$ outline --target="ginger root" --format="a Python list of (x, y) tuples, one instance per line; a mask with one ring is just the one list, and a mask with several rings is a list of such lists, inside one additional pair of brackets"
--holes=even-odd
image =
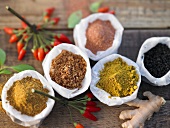
[(119, 118), (124, 120), (125, 119), (132, 119), (130, 120), (129, 120), (123, 123), (122, 126), (124, 128), (142, 128), (144, 127), (144, 123), (147, 118), (149, 120), (154, 112), (158, 112), (161, 106), (165, 104), (166, 101), (165, 101), (163, 97), (157, 96), (152, 94), (151, 92), (147, 91), (143, 93), (143, 95), (148, 97), (150, 99), (148, 100), (142, 100), (136, 99), (130, 102), (126, 103), (126, 104), (130, 106), (134, 106), (138, 107), (137, 109), (133, 110), (126, 110), (121, 112)]

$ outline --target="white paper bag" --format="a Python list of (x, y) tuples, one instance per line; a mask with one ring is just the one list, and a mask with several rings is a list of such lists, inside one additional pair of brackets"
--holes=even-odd
[(4, 86), (2, 92), (2, 97), (1, 95), (2, 101), (2, 106), (4, 110), (5, 110), (7, 114), (12, 120), (14, 122), (20, 125), (33, 128), (38, 128), (41, 123), (46, 116), (50, 113), (54, 105), (55, 101), (49, 98), (48, 97), (47, 103), (46, 101), (47, 106), (42, 112), (34, 116), (34, 117), (23, 114), (17, 110), (12, 107), (9, 102), (6, 98), (7, 98), (7, 92), (13, 84), (15, 81), (20, 80), (28, 76), (40, 80), (43, 85), (43, 88), (45, 88), (49, 90), (49, 94), (53, 96), (54, 96), (54, 92), (52, 88), (47, 81), (42, 75), (35, 71), (31, 70), (26, 70), (14, 75), (7, 81), (7, 82)]
[[(97, 62), (95, 66), (92, 69), (92, 81), (90, 85), (90, 89), (91, 91), (98, 100), (103, 103), (108, 105), (109, 106), (121, 105), (122, 104), (129, 101), (133, 100), (137, 97), (137, 93), (140, 86), (141, 81), (141, 77), (138, 66), (136, 63), (129, 59), (125, 57), (118, 54), (114, 54), (110, 55), (104, 58)], [(135, 67), (136, 69), (137, 74), (139, 75), (139, 79), (137, 83), (138, 88), (129, 96), (123, 97), (113, 97), (109, 98), (110, 94), (103, 90), (97, 87), (96, 86), (96, 85), (98, 82), (100, 78), (99, 75), (100, 77), (100, 71), (104, 68), (104, 64), (110, 61), (112, 61), (118, 58), (118, 57), (122, 58), (124, 62), (125, 61), (128, 65), (131, 65)]]
[[(51, 84), (55, 91), (59, 93), (62, 96), (69, 99), (70, 98), (74, 97), (80, 94), (81, 94), (87, 90), (90, 84), (91, 80), (91, 69), (89, 61), (89, 59), (86, 54), (81, 51), (77, 46), (70, 44), (63, 43), (63, 44), (58, 45), (53, 48), (48, 54), (45, 58), (42, 64), (45, 76), (50, 84)], [(86, 65), (87, 64), (85, 77), (82, 82), (82, 86), (79, 90), (78, 88), (74, 89), (68, 89), (58, 84), (52, 80), (49, 73), (50, 71), (51, 64), (53, 59), (60, 54), (62, 50), (66, 50), (71, 52), (75, 54), (81, 55), (84, 59), (86, 61)]]
[[(86, 53), (87, 53), (88, 57), (93, 60), (96, 61), (101, 59), (111, 54), (116, 53), (117, 53), (119, 47), (121, 43), (123, 31), (124, 29), (120, 23), (114, 15), (106, 13), (95, 13), (81, 20), (80, 23), (75, 26), (73, 35), (76, 46), (80, 47), (80, 49)], [(95, 20), (99, 19), (105, 21), (110, 21), (112, 26), (116, 29), (114, 38), (113, 43), (111, 47), (104, 51), (98, 51), (97, 54), (93, 54), (90, 50), (85, 47), (87, 38), (86, 37), (86, 30), (88, 27), (89, 23), (91, 23), (95, 21)]]
[(166, 44), (170, 49), (170, 38), (168, 37), (154, 37), (147, 39), (142, 45), (139, 51), (136, 63), (138, 64), (140, 71), (142, 76), (146, 77), (146, 79), (147, 79), (152, 83), (154, 83), (151, 85), (160, 86), (166, 85), (170, 84), (170, 71), (163, 76), (159, 78), (156, 78), (150, 74), (148, 70), (145, 68), (144, 63), (144, 53), (148, 52), (148, 51), (154, 47), (159, 43)]

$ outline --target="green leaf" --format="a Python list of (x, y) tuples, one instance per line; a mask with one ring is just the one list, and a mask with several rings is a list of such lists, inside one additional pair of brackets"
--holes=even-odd
[(11, 71), (7, 69), (4, 69), (0, 71), (0, 74), (11, 74), (12, 72)]
[(35, 70), (32, 66), (25, 64), (19, 64), (21, 65), (12, 66), (11, 68), (16, 71), (19, 72), (26, 70)]
[(94, 13), (98, 11), (98, 9), (100, 6), (102, 2), (103, 1), (97, 1), (99, 2), (95, 2), (90, 5), (90, 7), (89, 7), (91, 12)]
[(6, 54), (4, 50), (0, 49), (0, 66), (2, 66), (5, 62), (6, 58)]
[(76, 24), (78, 24), (82, 18), (82, 11), (79, 10), (79, 11), (74, 12), (69, 16), (68, 21), (68, 28), (74, 28)]

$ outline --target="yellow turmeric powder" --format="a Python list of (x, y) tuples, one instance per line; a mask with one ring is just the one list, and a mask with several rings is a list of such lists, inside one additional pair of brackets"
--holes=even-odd
[(29, 116), (34, 116), (42, 112), (42, 110), (46, 108), (47, 97), (38, 94), (32, 93), (32, 91), (30, 90), (34, 89), (42, 91), (46, 93), (50, 92), (49, 91), (43, 87), (42, 82), (41, 84), (40, 80), (31, 77), (27, 77), (13, 83), (13, 84), (9, 90), (7, 92), (7, 100), (9, 101), (10, 105), (14, 107), (17, 110), (21, 112), (21, 114), (25, 114)]
[(120, 57), (110, 62), (105, 63), (104, 66), (104, 70), (103, 68), (100, 72), (100, 79), (97, 84), (96, 86), (104, 90), (110, 94), (112, 96), (120, 97), (124, 97), (130, 95), (138, 88), (137, 83), (139, 79), (139, 78), (138, 74), (137, 74), (134, 66), (129, 65), (125, 62)]

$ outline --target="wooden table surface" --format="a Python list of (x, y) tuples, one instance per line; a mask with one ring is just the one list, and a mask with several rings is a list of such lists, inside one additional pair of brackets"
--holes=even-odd
[[(125, 29), (121, 46), (120, 47), (118, 53), (127, 57), (135, 61), (137, 57), (139, 49), (142, 44), (146, 39), (151, 37), (166, 36), (170, 36), (170, 0), (115, 0), (105, 0), (102, 6), (108, 6), (112, 9), (116, 11), (116, 15), (124, 27)], [(7, 58), (6, 65), (14, 65), (23, 63), (33, 65), (37, 71), (43, 74), (41, 63), (35, 60), (32, 55), (31, 51), (26, 51), (28, 52), (25, 57), (21, 62), (17, 60), (17, 56), (16, 46), (8, 43), (9, 36), (4, 33), (2, 29), (6, 26), (13, 27), (20, 27), (20, 21), (6, 10), (4, 6), (8, 5), (27, 18), (31, 23), (35, 23), (40, 20), (43, 10), (49, 7), (54, 6), (56, 9), (54, 13), (55, 16), (59, 16), (61, 19), (59, 23), (56, 27), (51, 27), (58, 33), (65, 33), (73, 42), (73, 30), (67, 28), (67, 19), (71, 12), (78, 10), (82, 10), (84, 17), (90, 14), (88, 10), (89, 4), (96, 0), (31, 0), (27, 1), (19, 0), (5, 0), (4, 2), (0, 1), (0, 46), (7, 54)], [(75, 122), (79, 122), (83, 124), (87, 128), (121, 128), (121, 124), (123, 121), (118, 118), (121, 111), (127, 109), (132, 109), (132, 107), (125, 105), (110, 107), (103, 104), (96, 100), (97, 104), (103, 109), (99, 113), (95, 113), (99, 121), (94, 122), (87, 119), (83, 117), (75, 110), (72, 111)], [(143, 91), (150, 91), (155, 94), (164, 97), (167, 101), (165, 105), (161, 108), (159, 112), (154, 114), (150, 120), (145, 122), (145, 128), (170, 128), (170, 86), (157, 87), (150, 85), (142, 80), (138, 95), (139, 98), (144, 99), (142, 95)], [(40, 128), (73, 128), (73, 126), (70, 122), (69, 113), (66, 108), (60, 107), (58, 103), (56, 103), (52, 111), (48, 117), (44, 120)], [(0, 111), (0, 128), (22, 128), (22, 127), (12, 122), (11, 120), (7, 115)], [(3, 82), (3, 77), (0, 75), (0, 81)]]

